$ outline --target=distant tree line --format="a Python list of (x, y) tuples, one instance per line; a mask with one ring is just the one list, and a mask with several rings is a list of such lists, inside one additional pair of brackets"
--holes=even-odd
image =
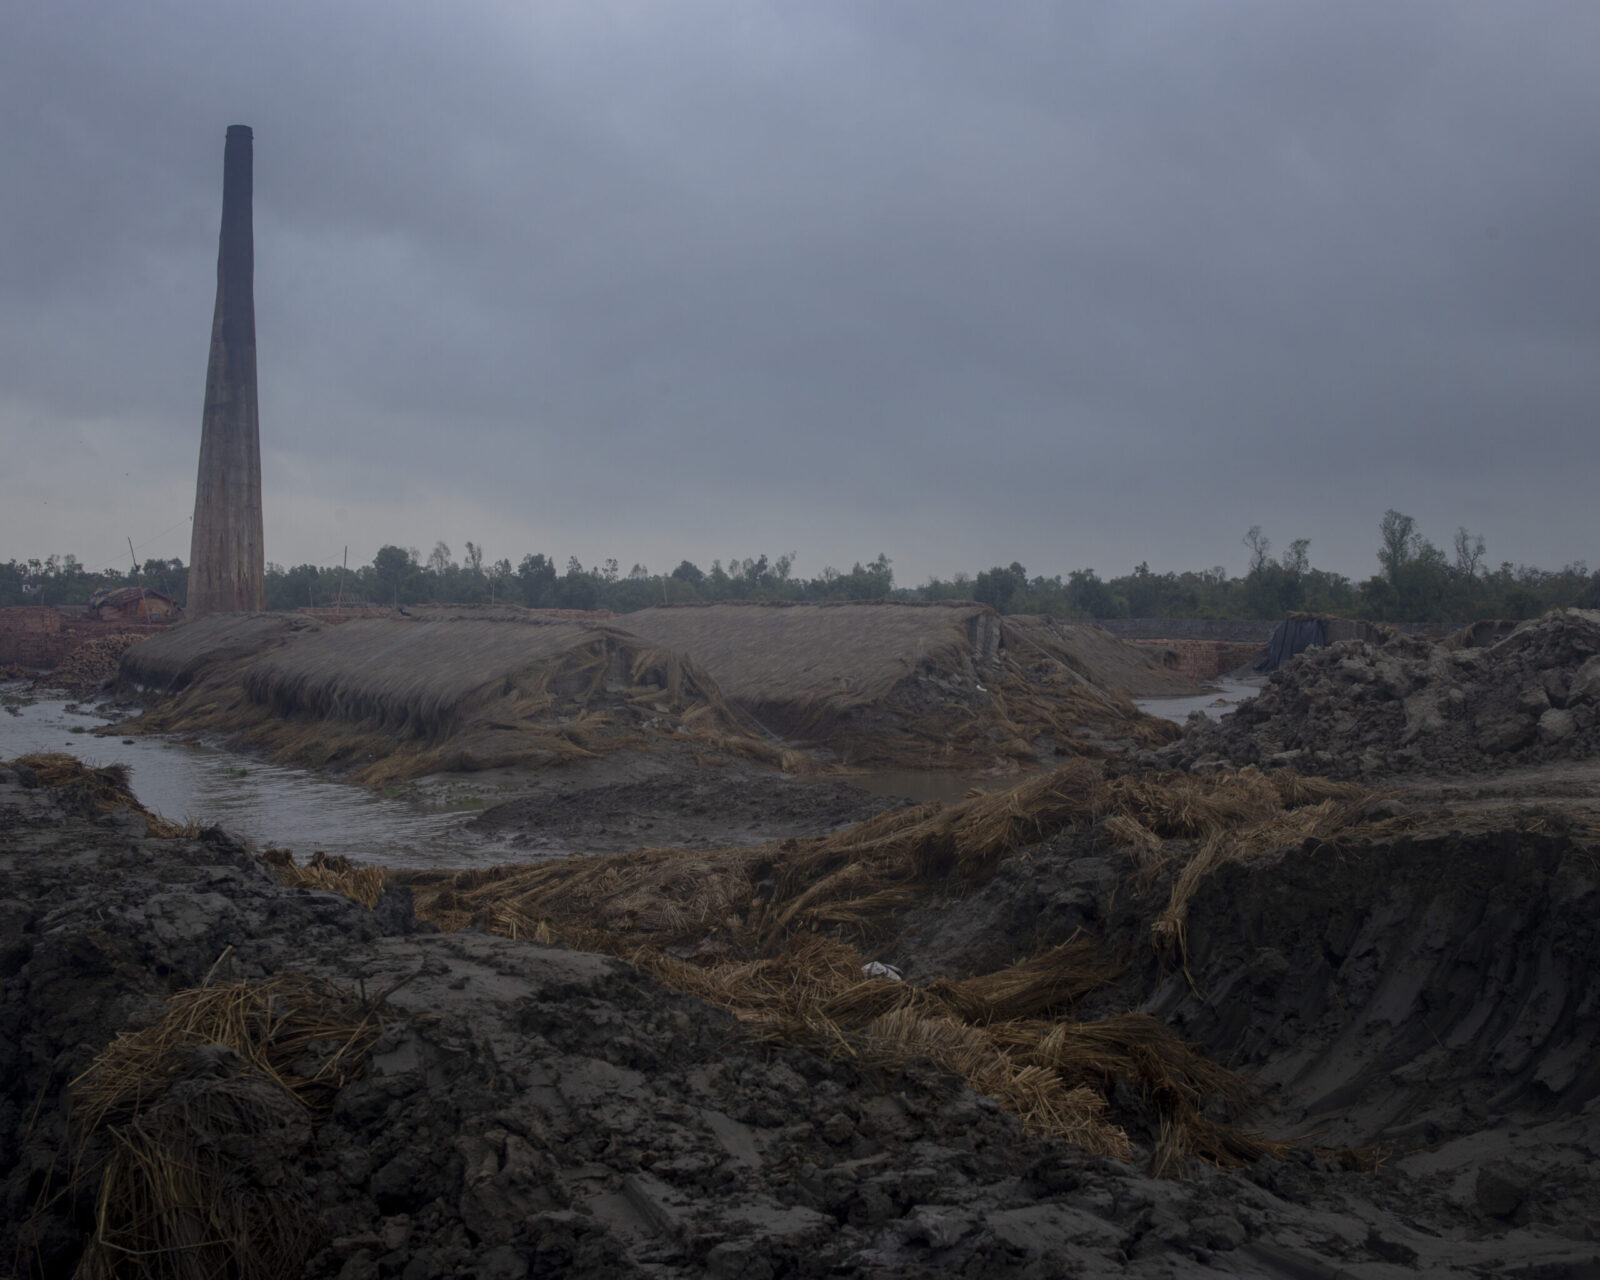
[(88, 570), (72, 555), (53, 555), (42, 561), (38, 559), (0, 561), (0, 607), (23, 605), (61, 605), (84, 604), (96, 591), (140, 584), (162, 591), (181, 602), (186, 598), (187, 569), (181, 560), (148, 559), (140, 566), (122, 570), (110, 568), (96, 572)]
[[(1528, 618), (1557, 607), (1600, 608), (1600, 571), (1591, 574), (1581, 561), (1553, 571), (1505, 563), (1489, 568), (1483, 538), (1458, 528), (1448, 554), (1421, 535), (1412, 517), (1390, 509), (1379, 522), (1378, 572), (1363, 582), (1311, 566), (1309, 540), (1296, 539), (1278, 556), (1259, 525), (1244, 534), (1249, 564), (1243, 577), (1229, 577), (1223, 567), (1157, 574), (1142, 563), (1123, 576), (1103, 579), (1090, 567), (1048, 577), (1032, 575), (1018, 562), (911, 588), (895, 587), (891, 562), (883, 553), (844, 572), (829, 566), (810, 579), (794, 574), (795, 553), (714, 562), (706, 571), (686, 559), (666, 573), (653, 573), (639, 563), (624, 574), (614, 558), (586, 568), (573, 556), (562, 566), (542, 552), (491, 561), (482, 546), (468, 541), (460, 561), (442, 540), (424, 558), (417, 549), (385, 544), (369, 564), (353, 568), (267, 564), (266, 593), (269, 610), (344, 604), (506, 603), (530, 607), (629, 612), (652, 605), (719, 601), (976, 600), (1004, 613), (1039, 613), (1062, 617), (1275, 618), (1292, 611), (1314, 611), (1386, 621), (1453, 624), (1484, 618)], [(184, 599), (187, 571), (180, 560), (148, 560), (137, 569), (88, 572), (72, 555), (0, 564), (0, 605), (82, 603), (100, 588), (142, 584)]]
[(1155, 574), (1143, 562), (1127, 575), (1101, 580), (1093, 569), (1076, 570), (1063, 577), (1030, 577), (1021, 563), (994, 567), (971, 578), (960, 573), (948, 582), (935, 579), (916, 594), (925, 599), (974, 599), (1007, 613), (1039, 613), (1078, 618), (1154, 617), (1227, 619), (1280, 617), (1294, 611), (1319, 612), (1380, 621), (1453, 624), (1485, 618), (1525, 619), (1559, 607), (1600, 608), (1600, 577), (1579, 560), (1555, 571), (1505, 563), (1489, 568), (1483, 537), (1458, 528), (1448, 555), (1420, 534), (1412, 517), (1390, 509), (1379, 523), (1378, 572), (1362, 582), (1311, 566), (1309, 540), (1296, 538), (1280, 556), (1273, 557), (1271, 542), (1259, 525), (1250, 527), (1243, 540), (1250, 554), (1245, 575), (1231, 578), (1223, 568)]

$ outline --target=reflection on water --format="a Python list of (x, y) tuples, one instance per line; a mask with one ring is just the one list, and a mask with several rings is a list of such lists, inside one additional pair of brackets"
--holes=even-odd
[(1217, 720), (1236, 709), (1240, 703), (1257, 696), (1263, 683), (1260, 679), (1238, 680), (1220, 679), (1214, 682), (1216, 688), (1202, 695), (1179, 698), (1140, 699), (1136, 704), (1145, 713), (1182, 724), (1194, 710), (1201, 710), (1212, 719)]
[(219, 825), (261, 847), (289, 847), (303, 860), (318, 850), (366, 862), (417, 867), (482, 865), (507, 860), (527, 861), (525, 852), (512, 859), (508, 846), (462, 830), (471, 813), (431, 811), (404, 799), (387, 798), (353, 785), (333, 782), (303, 770), (268, 764), (208, 745), (145, 737), (93, 737), (89, 731), (106, 723), (100, 717), (67, 711), (65, 701), (45, 700), (0, 711), (0, 760), (34, 752), (67, 752), (92, 765), (127, 764), (134, 792), (145, 806), (171, 819)]

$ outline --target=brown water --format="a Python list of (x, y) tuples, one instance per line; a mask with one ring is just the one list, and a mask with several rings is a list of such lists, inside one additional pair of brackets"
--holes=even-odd
[(301, 770), (265, 763), (210, 744), (151, 737), (94, 736), (89, 731), (108, 723), (102, 716), (68, 709), (68, 702), (45, 698), (27, 705), (0, 709), (0, 760), (34, 752), (65, 752), (95, 766), (121, 764), (129, 767), (133, 790), (145, 806), (171, 819), (219, 825), (260, 847), (289, 847), (303, 860), (318, 850), (366, 862), (417, 867), (463, 866), (529, 860), (525, 851), (513, 855), (508, 845), (467, 832), (462, 826), (482, 808), (481, 802), (387, 796)]

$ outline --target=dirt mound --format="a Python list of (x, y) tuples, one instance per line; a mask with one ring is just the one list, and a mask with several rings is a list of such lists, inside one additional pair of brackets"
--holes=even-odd
[(1488, 647), (1432, 643), (1420, 638), (1396, 636), (1380, 644), (1350, 640), (1303, 653), (1273, 674), (1259, 695), (1216, 724), (1192, 719), (1181, 740), (1160, 752), (1162, 762), (1199, 770), (1254, 763), (1287, 767), (1333, 777), (1369, 777), (1419, 771), (1474, 772), (1591, 756), (1600, 750), (1600, 613), (1566, 609), (1523, 624)]

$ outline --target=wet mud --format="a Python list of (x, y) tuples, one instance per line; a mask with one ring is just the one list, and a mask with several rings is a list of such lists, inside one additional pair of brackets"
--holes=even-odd
[(650, 775), (610, 782), (624, 761), (605, 762), (584, 776), (571, 771), (525, 783), (527, 794), (490, 808), (468, 825), (471, 832), (517, 849), (548, 854), (621, 851), (646, 846), (733, 847), (831, 831), (908, 803), (895, 796), (873, 795), (841, 779), (793, 777), (739, 761), (708, 761), (702, 756), (671, 769), (665, 761), (649, 760)]
[[(1262, 1124), (1301, 1141), (1236, 1170), (1187, 1161), (1185, 1178), (1153, 1178), (1145, 1171), (1158, 1136), (1123, 1116), (1141, 1149), (1126, 1163), (1027, 1133), (995, 1104), (914, 1060), (893, 1072), (751, 1038), (729, 1015), (668, 990), (619, 961), (478, 932), (436, 933), (415, 919), (406, 889), (390, 886), (372, 910), (330, 892), (282, 887), (244, 845), (216, 828), (158, 840), (144, 818), (0, 765), (0, 1016), (21, 1034), (0, 1040), (0, 1181), (4, 1197), (4, 1259), (21, 1275), (70, 1275), (94, 1218), (93, 1189), (61, 1184), (75, 1081), (120, 1030), (153, 1021), (170, 993), (206, 983), (314, 973), (382, 1009), (383, 1026), (360, 1071), (321, 1113), (274, 1130), (272, 1152), (237, 1167), (240, 1196), (266, 1181), (313, 1209), (303, 1274), (319, 1277), (719, 1276), (1592, 1276), (1600, 1217), (1596, 977), (1600, 874), (1589, 828), (1557, 819), (1479, 820), (1378, 841), (1311, 844), (1249, 866), (1223, 866), (1193, 893), (1183, 952), (1161, 956), (1144, 933), (1163, 882), (1095, 831), (1056, 837), (1013, 854), (975, 894), (907, 914), (891, 952), (912, 978), (980, 971), (1082, 930), (1124, 958), (1122, 977), (1093, 998), (1108, 1008), (1145, 1008), (1263, 1087)], [(239, 1069), (212, 1055), (181, 1068), (186, 1097), (237, 1086)]]

